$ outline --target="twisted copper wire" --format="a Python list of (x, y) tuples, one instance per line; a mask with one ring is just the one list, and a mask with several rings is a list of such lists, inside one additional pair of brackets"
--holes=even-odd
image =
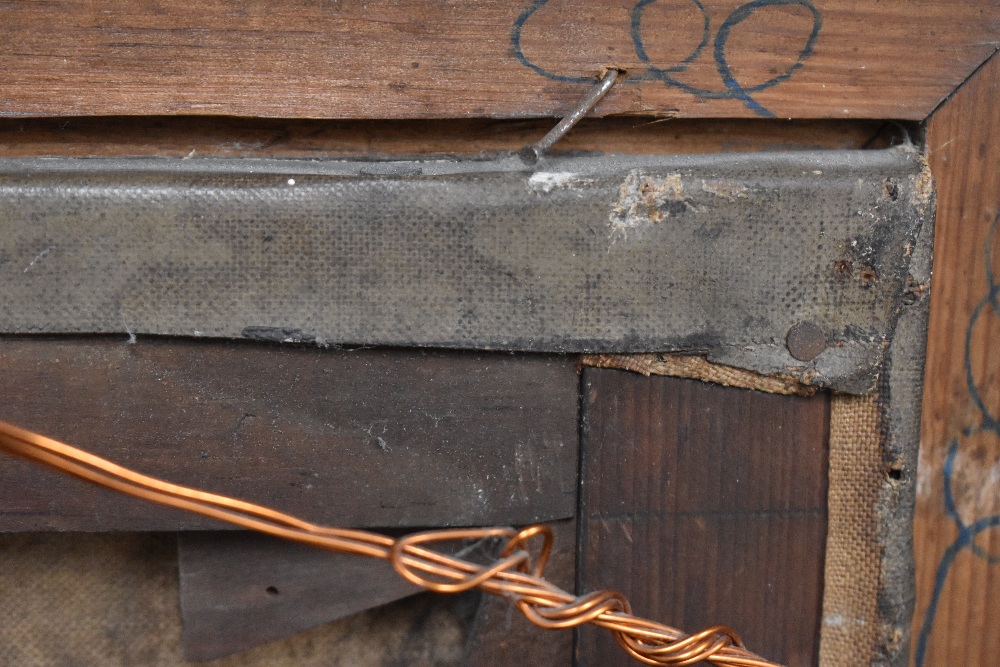
[[(87, 452), (0, 421), (0, 449), (119, 492), (280, 537), (334, 551), (386, 559), (402, 577), (415, 584), (439, 593), (455, 593), (475, 588), (510, 599), (532, 623), (547, 629), (565, 629), (588, 623), (610, 630), (621, 647), (637, 661), (651, 665), (687, 666), (704, 661), (717, 666), (768, 667), (778, 666), (746, 650), (733, 629), (717, 625), (689, 637), (677, 629), (633, 616), (627, 600), (617, 591), (599, 591), (576, 597), (541, 578), (552, 548), (552, 531), (545, 525), (534, 525), (519, 531), (505, 527), (437, 530), (413, 534), (396, 539), (366, 531), (319, 526), (269, 508), (223, 496), (164, 482), (122, 467)], [(422, 545), (459, 540), (501, 538), (508, 540), (497, 562), (484, 566), (429, 549)], [(538, 554), (533, 560), (527, 544), (536, 538), (542, 539)]]

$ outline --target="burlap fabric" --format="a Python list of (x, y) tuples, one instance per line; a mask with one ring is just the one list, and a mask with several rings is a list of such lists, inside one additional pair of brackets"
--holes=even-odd
[(182, 655), (180, 614), (178, 606), (176, 546), (173, 536), (142, 534), (19, 534), (0, 537), (0, 665), (24, 667), (170, 667), (188, 665), (207, 667), (328, 667), (366, 665), (461, 665), (467, 630), (453, 596), (418, 595), (384, 607), (320, 626), (280, 641), (215, 661), (190, 663)]
[(880, 411), (876, 395), (860, 396), (834, 395), (831, 403), (828, 498), (828, 530), (825, 558), (823, 608), (819, 663), (824, 667), (852, 667), (871, 664), (873, 647), (878, 639), (879, 625), (877, 600), (881, 556), (877, 538), (876, 506), (882, 481)]

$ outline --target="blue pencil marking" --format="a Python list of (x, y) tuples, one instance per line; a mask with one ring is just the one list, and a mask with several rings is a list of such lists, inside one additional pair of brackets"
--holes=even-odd
[[(647, 66), (645, 72), (632, 72), (620, 83), (633, 84), (652, 79), (659, 80), (668, 86), (703, 99), (737, 99), (759, 116), (771, 118), (775, 115), (753, 98), (753, 94), (770, 88), (790, 79), (812, 53), (822, 27), (822, 16), (810, 0), (753, 0), (735, 9), (722, 23), (713, 41), (710, 16), (700, 0), (689, 0), (703, 17), (701, 38), (696, 48), (678, 64), (668, 67), (659, 67), (651, 62), (642, 34), (642, 26), (645, 9), (659, 0), (638, 0), (631, 13), (631, 39), (637, 58)], [(810, 11), (813, 19), (812, 29), (795, 62), (780, 74), (754, 86), (744, 87), (736, 79), (726, 55), (726, 47), (732, 30), (761, 8), (778, 6), (800, 6)], [(570, 83), (593, 83), (593, 77), (568, 76), (547, 70), (534, 63), (524, 54), (522, 46), (522, 33), (525, 25), (537, 11), (546, 5), (549, 0), (532, 0), (531, 4), (516, 18), (511, 34), (511, 47), (514, 55), (520, 63), (548, 79)], [(689, 85), (677, 79), (674, 75), (686, 71), (690, 63), (698, 59), (710, 42), (713, 43), (713, 57), (724, 88), (718, 91)]]
[[(677, 65), (672, 67), (656, 70), (663, 73), (670, 72), (682, 72), (686, 70), (688, 64), (698, 58), (711, 39), (711, 25), (709, 16), (700, 0), (690, 0), (701, 13), (703, 17), (703, 28), (701, 40), (694, 50)], [(631, 35), (635, 52), (640, 61), (648, 64), (650, 61), (641, 36), (641, 28), (645, 7), (659, 0), (640, 0), (632, 10), (631, 19)]]
[[(747, 108), (765, 117), (775, 117), (752, 98), (750, 94), (772, 87), (791, 78), (795, 71), (801, 68), (804, 62), (812, 53), (822, 25), (822, 18), (817, 9), (807, 0), (755, 0), (734, 10), (725, 20), (718, 30), (715, 41), (714, 55), (719, 73), (724, 83), (737, 99), (742, 100)], [(755, 13), (760, 8), (771, 6), (788, 6), (791, 5), (801, 6), (811, 11), (813, 18), (813, 27), (807, 40), (794, 63), (784, 72), (758, 85), (747, 88), (741, 87), (734, 77), (725, 55), (725, 47), (732, 29)]]
[(524, 55), (521, 43), (522, 30), (526, 22), (550, 0), (534, 0), (516, 19), (510, 36), (511, 44), (514, 55), (521, 64), (531, 69), (540, 75), (551, 80), (573, 83), (594, 83), (594, 77), (576, 77), (560, 75), (549, 71), (533, 63)]
[(981, 428), (995, 433), (1000, 437), (1000, 422), (985, 404), (972, 375), (971, 354), (972, 330), (984, 310), (989, 307), (996, 315), (1000, 316), (1000, 284), (996, 281), (992, 268), (992, 253), (993, 243), (1000, 220), (999, 212), (988, 234), (986, 245), (986, 274), (989, 287), (987, 295), (974, 309), (969, 326), (966, 333), (965, 350), (965, 362), (966, 382), (971, 398), (982, 416)]
[[(923, 667), (941, 595), (951, 569), (957, 556), (966, 548), (977, 557), (992, 565), (1000, 563), (1000, 554), (989, 554), (977, 544), (976, 539), (983, 532), (1000, 526), (1000, 514), (987, 516), (967, 525), (958, 512), (952, 488), (955, 461), (960, 445), (959, 437), (951, 441), (943, 466), (944, 486), (944, 508), (947, 515), (955, 524), (958, 531), (957, 537), (945, 550), (937, 569), (930, 601), (920, 628), (914, 657), (916, 667)], [(985, 251), (987, 294), (975, 307), (966, 330), (964, 361), (967, 391), (981, 414), (981, 424), (965, 430), (962, 436), (966, 437), (989, 431), (1000, 438), (1000, 423), (984, 403), (972, 372), (971, 353), (973, 331), (984, 310), (988, 307), (1000, 317), (1000, 287), (992, 268), (992, 248), (1000, 222), (999, 211), (988, 233)]]

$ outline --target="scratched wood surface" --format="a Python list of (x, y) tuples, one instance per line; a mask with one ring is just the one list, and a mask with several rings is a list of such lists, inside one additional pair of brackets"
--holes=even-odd
[[(585, 371), (578, 570), (579, 591), (610, 587), (624, 592), (637, 612), (692, 632), (720, 623), (737, 629), (750, 649), (790, 667), (814, 666), (817, 658), (826, 528), (826, 502), (829, 411), (825, 394), (810, 398), (779, 396), (674, 378), (647, 377), (622, 371), (590, 368)], [(630, 664), (612, 638), (599, 631), (584, 628), (578, 638), (580, 667)]]
[[(80, 339), (0, 338), (0, 395), (5, 396), (1, 418), (167, 480), (264, 504), (322, 524), (369, 527), (518, 524), (570, 517), (575, 513), (577, 458), (577, 378), (571, 358), (369, 350), (342, 351), (202, 340), (175, 341), (141, 338), (131, 346), (124, 337)], [(53, 530), (94, 531), (218, 528), (218, 523), (100, 489), (31, 464), (4, 457), (0, 463), (0, 531)]]
[(0, 115), (98, 115), (201, 114), (303, 118), (406, 118), (546, 116), (564, 112), (574, 104), (597, 71), (609, 65), (627, 68), (628, 76), (597, 109), (598, 114), (651, 114), (707, 117), (923, 118), (997, 48), (1000, 19), (996, 0), (945, 0), (861, 2), (854, 0), (626, 0), (536, 0), (445, 3), (426, 0), (357, 2), (182, 0), (120, 4), (104, 0), (56, 0), (48, 3), (6, 3), (0, 35), (5, 47), (0, 55)]
[(936, 240), (923, 411), (915, 529), (915, 550), (917, 561), (917, 605), (913, 629), (915, 667), (943, 665), (993, 666), (997, 664), (995, 638), (1000, 622), (1000, 533), (1000, 398), (1000, 226), (1000, 143), (995, 132), (1000, 125), (1000, 58), (994, 57), (931, 118), (928, 128), (929, 157), (938, 187)]

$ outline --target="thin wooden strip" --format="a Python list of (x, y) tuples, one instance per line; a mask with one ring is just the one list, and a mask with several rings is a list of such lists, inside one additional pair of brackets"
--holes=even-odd
[(489, 1), (444, 6), (427, 0), (324, 3), (294, 0), (278, 4), (232, 0), (173, 0), (151, 4), (62, 1), (12, 4), (4, 11), (0, 114), (12, 115), (199, 114), (321, 118), (514, 117), (554, 115), (570, 109), (594, 75), (609, 64), (628, 69), (629, 77), (597, 110), (598, 114), (642, 113), (694, 117), (733, 116), (923, 118), (997, 47), (998, 17), (994, 0), (860, 3), (850, 0), (703, 3), (680, 0), (574, 3), (567, 0)]
[[(178, 536), (178, 561), (184, 652), (188, 660), (206, 660), (247, 650), (333, 620), (366, 610), (418, 592), (385, 562), (328, 552), (245, 532), (188, 531)], [(479, 598), (478, 608), (468, 629), (462, 665), (571, 666), (573, 631), (548, 631), (531, 624), (505, 597), (472, 594)], [(550, 523), (555, 535), (552, 553), (545, 571), (545, 579), (566, 590), (573, 588), (575, 561), (575, 520)], [(483, 562), (497, 557), (500, 543), (472, 545), (452, 544), (453, 552), (461, 549), (465, 558)], [(386, 660), (401, 652), (387, 635), (373, 635), (371, 640), (386, 644)]]
[[(526, 120), (455, 119), (447, 120), (360, 120), (350, 121), (196, 117), (122, 117), (0, 118), (0, 157), (118, 157), (125, 156), (168, 157), (372, 158), (377, 156), (478, 155), (517, 150), (543, 136), (554, 125), (552, 119)], [(659, 119), (652, 117), (586, 118), (554, 147), (559, 152), (585, 151), (636, 154), (674, 154), (831, 149), (885, 148), (902, 137), (899, 125), (878, 120), (809, 120)]]

